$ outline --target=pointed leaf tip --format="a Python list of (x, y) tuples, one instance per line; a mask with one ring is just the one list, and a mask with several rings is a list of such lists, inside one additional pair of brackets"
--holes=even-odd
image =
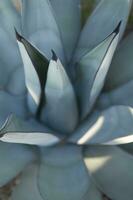
[(60, 142), (60, 138), (52, 133), (48, 130), (46, 132), (34, 131), (34, 127), (32, 130), (32, 126), (25, 121), (19, 119), (11, 114), (8, 117), (0, 130), (0, 141), (8, 143), (26, 144), (30, 145), (45, 146), (51, 146), (56, 144)]
[(1, 133), (3, 134), (0, 134), (0, 138), (3, 137), (5, 133), (3, 133), (1, 132), (4, 131), (6, 127), (7, 127), (11, 120), (13, 116), (13, 114), (9, 114), (6, 119), (2, 126), (0, 128), (0, 133)]
[(15, 32), (17, 40), (21, 42), (22, 38), (23, 38), (18, 32), (16, 28), (14, 27)]
[(94, 106), (94, 103), (99, 95), (104, 85), (105, 79), (109, 69), (112, 59), (118, 43), (119, 41), (119, 31), (121, 23), (121, 20), (113, 32), (106, 37), (102, 42), (91, 51), (89, 51), (82, 57), (81, 58), (78, 64), (78, 68), (79, 82), (77, 82), (77, 89), (80, 105), (82, 119), (86, 117)]
[(52, 54), (52, 60), (57, 62), (58, 58), (54, 50), (51, 50)]
[(122, 23), (122, 19), (118, 24), (114, 31), (113, 32), (117, 34), (120, 32), (120, 28)]

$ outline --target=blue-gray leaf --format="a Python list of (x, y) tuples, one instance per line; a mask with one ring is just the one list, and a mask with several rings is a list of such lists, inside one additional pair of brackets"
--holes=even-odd
[(119, 24), (112, 34), (111, 34), (102, 42), (90, 52), (86, 52), (85, 54), (80, 60), (78, 64), (77, 75), (77, 79), (76, 88), (78, 95), (80, 105), (81, 117), (83, 119), (88, 115), (92, 108), (102, 88), (103, 88), (105, 79), (114, 53), (119, 39), (119, 30), (121, 22)]
[[(98, 146), (94, 146), (92, 147), (88, 147), (85, 152), (85, 162), (89, 172), (93, 177), (97, 184), (101, 190), (105, 194), (110, 198), (115, 200), (132, 200), (133, 195), (133, 191), (132, 187), (133, 183), (133, 156), (125, 152), (119, 148), (118, 147), (114, 147), (106, 146), (108, 147)], [(125, 191), (126, 188), (126, 193)]]
[(57, 53), (57, 54), (63, 63), (65, 63), (63, 47), (62, 44), (60, 34), (57, 23), (56, 22), (55, 17), (53, 13), (53, 9), (49, 0), (22, 0), (22, 31), (25, 37), (27, 38), (35, 45), (44, 53), (45, 53), (48, 59), (52, 58), (51, 57), (51, 49), (54, 49)]
[(37, 180), (39, 167), (37, 164), (38, 163), (34, 164), (33, 164), (29, 166), (29, 167), (24, 170), (22, 174), (20, 183), (15, 187), (12, 193), (12, 195), (11, 200), (19, 200), (17, 199), (22, 200), (43, 200), (40, 193), (37, 182), (38, 182), (38, 178)]
[(6, 142), (9, 143), (27, 144), (31, 145), (46, 146), (50, 146), (56, 144), (60, 142), (60, 139), (56, 136), (51, 133), (50, 134), (48, 129), (46, 129), (46, 134), (45, 131), (45, 126), (44, 128), (44, 132), (36, 131), (34, 131), (34, 124), (28, 123), (25, 121), (21, 120), (18, 118), (14, 116), (9, 116), (11, 117), (8, 117), (5, 123), (1, 129), (0, 132), (1, 132), (0, 141)]
[(39, 107), (42, 95), (42, 91), (44, 90), (44, 86), (45, 86), (47, 72), (48, 66), (48, 61), (42, 53), (24, 38), (16, 32), (17, 39), (19, 47), (23, 62), (24, 66), (25, 76), (26, 85), (28, 92), (28, 99), (29, 107), (33, 113), (36, 113), (38, 108)]
[(4, 29), (10, 36), (10, 40), (11, 39), (15, 40), (14, 27), (16, 27), (20, 32), (20, 15), (17, 11), (13, 5), (12, 1), (10, 0), (1, 0), (0, 3), (0, 23), (1, 25)]
[(127, 84), (122, 85), (117, 88), (115, 88), (112, 90), (108, 92), (104, 92), (100, 95), (96, 105), (98, 108), (99, 109), (105, 109), (109, 107), (109, 106), (116, 105), (123, 105), (133, 107), (133, 80), (130, 81), (126, 83)]
[[(132, 56), (133, 48), (133, 33), (130, 33), (121, 43), (115, 54), (111, 65), (109, 70), (105, 84), (105, 89), (106, 91), (114, 89), (117, 87), (122, 86), (120, 85), (124, 84), (133, 79), (133, 54)], [(116, 75), (117, 73), (117, 77)]]
[(61, 200), (79, 200), (84, 199), (84, 197), (87, 193), (90, 188), (91, 180), (89, 175), (88, 175), (82, 159), (81, 147), (78, 147), (74, 145), (62, 145), (64, 146), (60, 146), (49, 148), (45, 148), (41, 149), (41, 160), (39, 173), (38, 180), (38, 185), (43, 198), (45, 199), (47, 196), (47, 199), (54, 200), (52, 199)]
[(0, 91), (0, 126), (2, 125), (8, 116), (12, 113), (16, 114), (16, 115), (21, 117), (23, 118), (27, 117), (28, 113), (29, 114), (26, 104), (26, 99), (25, 95), (23, 96), (19, 96), (21, 97), (14, 96), (6, 92), (2, 91)]
[[(21, 62), (21, 58), (19, 54), (19, 50), (18, 50), (16, 41), (11, 40), (10, 36), (8, 34), (5, 30), (0, 27), (0, 88), (5, 87), (8, 81), (9, 81), (9, 76), (10, 78), (11, 74), (15, 69)], [(10, 45), (10, 49), (9, 47)]]
[(101, 0), (92, 14), (89, 18), (81, 34), (76, 55), (76, 58), (79, 58), (82, 54), (83, 56), (84, 52), (89, 51), (99, 44), (117, 25), (120, 22), (118, 21), (122, 21), (122, 25), (120, 31), (120, 38), (121, 38), (125, 28), (130, 10), (131, 6), (132, 0)]
[(74, 50), (76, 46), (77, 41), (79, 36), (81, 26), (80, 11), (81, 7), (80, 2), (80, 0), (50, 0), (51, 3), (55, 12), (56, 19), (59, 26), (60, 32), (61, 32), (62, 40), (67, 58), (68, 63), (69, 62), (72, 56)]
[(47, 124), (54, 129), (60, 132), (67, 133), (68, 133), (74, 130), (77, 124), (78, 120), (78, 111), (77, 104), (74, 91), (71, 83), (60, 61), (56, 56), (54, 53), (54, 56), (50, 63), (48, 71), (46, 85), (45, 89), (45, 93), (46, 103), (43, 110), (41, 119)]
[(7, 144), (2, 142), (0, 142), (0, 187), (4, 185), (10, 181), (12, 179), (16, 177), (16, 175), (20, 173), (26, 166), (28, 164), (35, 159), (34, 151), (28, 147), (24, 145), (11, 144)]
[(99, 112), (95, 112), (91, 117), (89, 116), (77, 129), (72, 137), (70, 137), (69, 141), (76, 143), (80, 145), (88, 144), (92, 144), (97, 145), (95, 144), (117, 145), (121, 144), (132, 143), (133, 141), (133, 110), (131, 107), (123, 106), (113, 106), (100, 113)]

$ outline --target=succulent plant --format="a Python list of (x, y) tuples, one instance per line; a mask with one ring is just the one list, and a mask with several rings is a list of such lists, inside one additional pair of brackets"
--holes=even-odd
[(0, 85), (0, 187), (6, 184), (21, 172), (22, 172), (20, 183), (14, 190), (12, 196), (12, 200), (82, 200), (102, 200), (102, 192), (114, 200), (131, 200), (133, 196), (132, 183), (133, 185), (133, 175), (132, 170), (133, 164), (132, 149), (133, 135), (132, 133), (133, 129), (132, 74), (133, 70), (132, 65), (132, 44), (133, 36), (131, 35), (125, 39), (116, 52), (113, 62), (111, 62), (117, 46), (123, 34), (131, 7), (132, 0), (101, 0), (98, 4), (86, 23), (83, 29), (81, 29), (81, 10), (80, 0), (22, 0), (22, 13), (21, 17), (9, 0), (0, 0), (0, 7)]

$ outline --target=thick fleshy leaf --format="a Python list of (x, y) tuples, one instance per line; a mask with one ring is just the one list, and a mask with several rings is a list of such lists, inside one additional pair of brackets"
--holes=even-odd
[(10, 80), (9, 78), (6, 86), (6, 90), (10, 93), (14, 95), (25, 95), (26, 93), (26, 87), (25, 83), (24, 70), (22, 64), (21, 66), (17, 66), (17, 67), (12, 73), (10, 76)]
[(132, 187), (133, 183), (133, 159), (132, 155), (129, 154), (125, 152), (117, 147), (113, 147), (91, 146), (93, 147), (88, 147), (85, 152), (85, 162), (88, 169), (97, 184), (106, 195), (112, 199), (117, 200), (132, 200), (133, 195), (133, 191)]
[(12, 1), (10, 0), (1, 0), (0, 3), (0, 23), (1, 25), (8, 34), (10, 34), (10, 39), (15, 39), (14, 30), (14, 26), (17, 27), (18, 30), (20, 30), (20, 16), (19, 14), (13, 5)]
[(87, 115), (91, 110), (100, 92), (103, 87), (105, 79), (107, 73), (114, 53), (117, 45), (118, 43), (119, 35), (119, 31), (121, 22), (120, 22), (115, 30), (101, 43), (90, 52), (85, 54), (80, 60), (78, 64), (77, 78), (76, 89), (78, 94), (80, 106), (81, 113), (81, 117), (82, 119), (86, 117)]
[(28, 111), (26, 104), (26, 96), (21, 97), (13, 96), (7, 93), (8, 92), (0, 91), (0, 128), (1, 126), (5, 121), (8, 116), (12, 113), (16, 114), (16, 115), (21, 117), (24, 118), (29, 114)]
[(2, 141), (8, 143), (26, 144), (32, 145), (45, 146), (51, 146), (60, 142), (59, 138), (53, 135), (48, 133), (44, 133), (36, 132), (37, 133), (31, 132), (32, 133), (28, 132), (8, 132), (10, 133), (5, 133), (1, 138), (0, 136), (0, 141)]
[(35, 132), (33, 127), (35, 127), (31, 125), (33, 124), (28, 124), (28, 123), (17, 118), (13, 116), (10, 116), (5, 123), (0, 131), (1, 132), (0, 141), (6, 142), (9, 143), (27, 144), (31, 145), (46, 146), (50, 146), (55, 144), (59, 142), (60, 141), (58, 137), (53, 135), (54, 134), (50, 134), (48, 128), (47, 131), (46, 129), (47, 133), (43, 132)]
[(80, 0), (50, 0), (51, 3), (55, 12), (56, 19), (59, 26), (60, 31), (61, 31), (62, 40), (67, 58), (68, 63), (69, 62), (72, 56), (74, 50), (76, 46), (77, 41), (79, 36), (81, 24), (80, 15), (80, 8), (81, 10)]
[(25, 168), (27, 164), (28, 164), (35, 159), (35, 157), (34, 153), (31, 149), (24, 145), (11, 144), (7, 144), (2, 142), (0, 142), (0, 187), (4, 185), (12, 179)]
[[(43, 200), (43, 198), (41, 192), (38, 187), (38, 176), (39, 166), (36, 164), (29, 166), (23, 173), (21, 177), (21, 180), (19, 184), (14, 188), (11, 200)], [(88, 192), (82, 197), (82, 200), (103, 200), (101, 193), (98, 190), (92, 181), (91, 180), (91, 184), (88, 188)], [(45, 199), (47, 197), (46, 193), (45, 195)], [(54, 199), (56, 199), (55, 197), (54, 195)], [(49, 189), (50, 191), (50, 188)], [(52, 191), (52, 188), (51, 189)], [(68, 198), (68, 195), (67, 196)], [(64, 200), (64, 197), (63, 198)]]
[[(116, 52), (114, 56), (113, 61), (110, 67), (105, 84), (105, 90), (107, 91), (111, 89), (116, 89), (114, 88), (119, 87), (123, 84), (124, 84), (133, 79), (133, 58), (132, 54), (133, 50), (133, 33), (131, 33), (125, 38), (119, 46), (119, 47)], [(117, 77), (116, 75), (117, 73)]]
[(19, 200), (17, 199), (22, 200), (43, 200), (43, 198), (41, 196), (38, 186), (37, 181), (38, 183), (38, 170), (39, 170), (37, 165), (33, 164), (34, 165), (30, 165), (24, 172), (23, 170), (23, 174), (22, 174), (20, 183), (14, 188), (12, 195), (11, 200)]
[(90, 183), (90, 178), (88, 174), (87, 176), (87, 172), (82, 159), (81, 147), (79, 147), (72, 145), (68, 145), (64, 146), (58, 146), (57, 147), (41, 149), (41, 158), (40, 169), (38, 177), (38, 185), (43, 198), (59, 200), (59, 199), (64, 200), (81, 200), (85, 196), (89, 189)]
[(52, 58), (51, 57), (51, 49), (54, 49), (59, 57), (63, 62), (64, 64), (64, 54), (61, 39), (59, 30), (54, 16), (53, 11), (51, 4), (49, 0), (31, 0), (33, 1), (22, 0), (22, 21), (23, 33), (26, 38), (31, 39), (29, 40), (38, 47), (41, 51), (45, 53), (48, 59)]
[(113, 145), (118, 144), (124, 144), (133, 142), (133, 110), (131, 107), (121, 106), (114, 106), (102, 112), (101, 113), (95, 112), (92, 117), (89, 116), (81, 125), (75, 132), (73, 136), (68, 140), (72, 142), (80, 145), (87, 144), (107, 144), (105, 145), (111, 144)]
[(130, 81), (123, 85), (115, 89), (108, 92), (102, 93), (99, 98), (97, 102), (97, 107), (100, 109), (105, 109), (109, 107), (109, 106), (116, 105), (123, 105), (133, 107), (133, 80)]
[(103, 200), (103, 196), (101, 192), (100, 193), (100, 189), (99, 191), (98, 189), (93, 181), (92, 181), (89, 189), (88, 194), (86, 194), (84, 198), (81, 200)]
[(42, 112), (42, 115), (41, 119), (47, 124), (54, 129), (61, 132), (67, 133), (72, 132), (75, 128), (77, 124), (78, 120), (78, 115), (77, 104), (73, 88), (65, 70), (62, 65), (60, 61), (56, 56), (54, 52), (53, 53), (53, 57), (50, 63), (48, 71), (46, 85), (45, 89), (45, 93), (46, 103)]
[(89, 51), (99, 44), (112, 30), (116, 27), (120, 20), (122, 21), (122, 25), (120, 31), (120, 39), (124, 31), (128, 17), (130, 11), (132, 0), (110, 0), (112, 1), (106, 0), (101, 0), (90, 17), (89, 18), (81, 34), (78, 47), (76, 58), (82, 57), (80, 56), (84, 54), (84, 52)]
[(29, 93), (28, 94), (29, 106), (31, 110), (33, 113), (37, 112), (37, 110), (39, 106), (44, 88), (46, 80), (47, 71), (48, 67), (48, 61), (42, 53), (26, 40), (16, 32), (17, 39), (20, 51), (24, 65), (25, 76), (26, 86), (28, 90)]
[[(9, 77), (11, 77), (11, 73), (14, 71), (17, 66), (19, 66), (21, 61), (18, 49), (16, 43), (10, 39), (9, 35), (7, 33), (4, 29), (0, 28), (0, 88), (5, 87), (8, 81), (9, 81)], [(22, 75), (23, 77), (23, 74)]]

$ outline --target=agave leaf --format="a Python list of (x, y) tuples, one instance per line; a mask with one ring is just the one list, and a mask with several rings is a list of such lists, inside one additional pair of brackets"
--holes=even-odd
[[(23, 172), (23, 173), (21, 177), (21, 181), (14, 189), (12, 195), (12, 200), (42, 200), (43, 198), (41, 193), (38, 187), (38, 176), (39, 166), (38, 166), (34, 164), (30, 166)], [(83, 200), (93, 199), (98, 200), (102, 200), (102, 196), (94, 184), (94, 183), (91, 182), (91, 184), (87, 193), (82, 199)], [(45, 193), (45, 199), (47, 195)], [(67, 196), (68, 198), (68, 195)], [(54, 198), (55, 200), (55, 197)], [(63, 198), (64, 200), (64, 197)]]
[[(133, 58), (132, 54), (133, 50), (133, 44), (132, 46), (133, 40), (133, 33), (130, 33), (121, 43), (118, 48), (115, 55), (114, 56), (113, 61), (110, 67), (110, 69), (108, 73), (105, 85), (105, 89), (106, 91), (114, 89), (121, 86), (122, 84), (126, 84), (129, 81), (133, 79)], [(117, 77), (116, 75), (117, 73)]]
[(24, 38), (16, 32), (17, 39), (20, 51), (24, 65), (25, 76), (26, 82), (26, 86), (29, 93), (28, 92), (29, 102), (29, 106), (31, 110), (33, 113), (37, 112), (38, 107), (39, 107), (42, 95), (42, 90), (43, 92), (46, 80), (46, 76), (48, 67), (48, 61), (43, 54), (30, 43)]
[(101, 192), (100, 193), (100, 189), (99, 191), (98, 189), (93, 181), (91, 181), (91, 184), (89, 188), (88, 194), (84, 196), (86, 197), (83, 198), (83, 200), (103, 200), (103, 196)]
[(13, 4), (11, 0), (1, 0), (0, 3), (0, 22), (1, 26), (5, 29), (8, 34), (10, 34), (10, 39), (15, 39), (14, 30), (14, 25), (20, 32), (20, 16), (19, 14), (13, 5)]
[(78, 68), (77, 75), (78, 78), (76, 88), (78, 95), (81, 113), (81, 118), (84, 119), (88, 114), (91, 110), (100, 92), (103, 87), (106, 75), (108, 71), (114, 52), (118, 43), (119, 36), (119, 32), (120, 24), (122, 23), (119, 23), (116, 29), (102, 42), (90, 52), (85, 54), (80, 60), (78, 64)]
[(60, 61), (57, 57), (53, 51), (53, 57), (51, 61), (50, 62), (48, 71), (46, 84), (45, 91), (46, 104), (42, 112), (42, 120), (51, 127), (56, 130), (67, 133), (73, 131), (73, 130), (77, 124), (78, 120), (78, 113), (75, 95), (74, 92), (72, 85)]
[(11, 116), (7, 119), (7, 120), (4, 125), (0, 131), (2, 134), (0, 138), (0, 142), (1, 141), (9, 143), (27, 144), (31, 145), (46, 146), (50, 146), (55, 144), (59, 142), (60, 141), (58, 137), (53, 135), (53, 134), (41, 132), (35, 132), (33, 127), (32, 125), (18, 119), (18, 118)]
[(51, 49), (54, 49), (57, 53), (57, 54), (63, 62), (64, 64), (64, 55), (63, 48), (58, 27), (54, 16), (53, 11), (51, 4), (48, 0), (27, 0), (22, 0), (22, 23), (23, 33), (26, 38), (27, 38), (43, 52), (47, 57), (49, 60), (51, 57)]
[[(21, 65), (20, 64), (21, 59), (20, 61), (19, 51), (18, 51), (16, 43), (10, 39), (9, 35), (7, 33), (4, 29), (0, 28), (0, 88), (1, 88), (6, 85), (9, 79), (9, 75), (13, 72), (17, 65)], [(10, 45), (10, 49), (9, 47)]]
[(99, 109), (105, 109), (109, 107), (109, 106), (116, 105), (123, 105), (133, 107), (133, 89), (132, 91), (133, 85), (133, 80), (130, 81), (123, 85), (115, 89), (108, 92), (103, 92), (100, 96), (98, 100), (97, 105)]
[(7, 84), (6, 87), (7, 91), (12, 94), (15, 95), (25, 95), (26, 93), (26, 88), (24, 74), (23, 66), (21, 65), (22, 66), (17, 66), (16, 71), (15, 69), (12, 73), (12, 75), (10, 75), (10, 79), (9, 79)]
[(81, 15), (80, 10), (81, 6), (80, 5), (80, 0), (59, 0), (50, 0), (51, 3), (55, 12), (56, 19), (61, 33), (63, 45), (64, 45), (65, 51), (67, 57), (67, 61), (69, 62), (72, 56), (74, 50), (76, 46), (77, 41), (79, 36), (81, 26), (80, 13)]
[(81, 148), (73, 145), (62, 145), (64, 146), (60, 146), (49, 148), (42, 148), (41, 151), (41, 160), (39, 173), (38, 180), (38, 185), (40, 189), (40, 193), (42, 194), (42, 198), (45, 199), (46, 196), (48, 200), (49, 199), (74, 200), (74, 199), (79, 200), (83, 199), (84, 195), (88, 192), (90, 184), (90, 179), (89, 175), (87, 175), (85, 167), (82, 159)]
[[(133, 185), (133, 175), (132, 171), (133, 167), (133, 157), (129, 154), (117, 147), (112, 147), (94, 146), (92, 147), (88, 147), (85, 152), (85, 162), (87, 167), (97, 184), (106, 195), (112, 199), (131, 200), (133, 196), (132, 183)], [(125, 191), (126, 188), (126, 193)]]
[(83, 122), (75, 132), (73, 136), (68, 140), (72, 142), (80, 145), (87, 144), (107, 144), (105, 145), (112, 144), (110, 145), (132, 143), (133, 141), (133, 110), (131, 107), (123, 106), (113, 106), (108, 109), (100, 113), (97, 112), (96, 111), (90, 119), (90, 116)]
[(41, 196), (38, 186), (37, 181), (38, 183), (38, 170), (39, 170), (37, 165), (33, 164), (34, 165), (31, 165), (26, 169), (23, 171), (22, 177), (21, 175), (21, 180), (20, 184), (17, 185), (14, 189), (12, 195), (11, 200), (19, 200), (17, 199), (22, 200), (43, 200), (43, 198)]
[[(112, 1), (106, 0), (101, 0), (90, 17), (89, 18), (85, 26), (82, 31), (78, 46), (78, 48), (76, 54), (76, 58), (82, 57), (80, 56), (84, 54), (84, 52), (92, 50), (95, 46), (96, 46), (116, 27), (120, 20), (122, 23), (120, 31), (120, 36), (119, 40), (122, 37), (128, 18), (132, 2), (132, 0), (110, 0)], [(89, 42), (88, 40), (89, 37)]]
[(0, 142), (0, 187), (1, 187), (7, 183), (23, 170), (26, 166), (28, 164), (35, 159), (34, 151), (28, 147), (24, 145), (11, 144), (7, 144), (2, 142)]
[(28, 132), (21, 132), (15, 131), (17, 132), (13, 132), (5, 133), (1, 138), (0, 136), (0, 141), (2, 141), (8, 143), (26, 144), (30, 145), (47, 146), (51, 146), (60, 142), (59, 138), (49, 133), (45, 133), (35, 132), (37, 133), (31, 132), (32, 133)]
[(26, 98), (25, 96), (21, 97), (14, 96), (7, 93), (3, 91), (0, 91), (0, 127), (3, 124), (9, 114), (14, 113), (18, 116), (22, 117), (26, 117), (28, 115), (28, 111), (26, 105)]

